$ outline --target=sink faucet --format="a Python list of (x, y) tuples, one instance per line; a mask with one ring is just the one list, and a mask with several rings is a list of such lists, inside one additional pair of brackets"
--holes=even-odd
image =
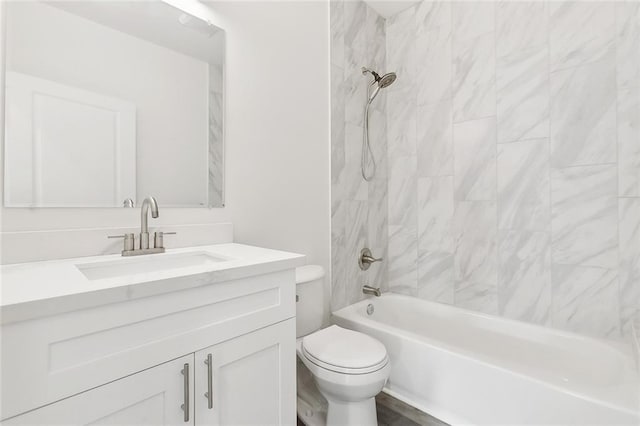
[(141, 209), (141, 221), (140, 244), (140, 249), (148, 249), (149, 247), (148, 217), (148, 212), (150, 206), (151, 208), (151, 214), (153, 218), (158, 218), (159, 216), (158, 204), (155, 198), (150, 196), (143, 201)]
[(154, 241), (153, 248), (149, 247), (149, 241), (148, 218), (149, 208), (151, 208), (151, 215), (154, 219), (159, 217), (158, 203), (154, 197), (150, 196), (143, 201), (141, 208), (141, 230), (139, 236), (139, 245), (137, 248), (134, 233), (127, 233), (123, 235), (112, 235), (107, 238), (124, 238), (124, 248), (122, 251), (122, 256), (133, 256), (150, 254), (165, 253), (164, 242), (164, 235), (176, 234), (176, 232), (166, 232), (156, 231), (154, 234)]

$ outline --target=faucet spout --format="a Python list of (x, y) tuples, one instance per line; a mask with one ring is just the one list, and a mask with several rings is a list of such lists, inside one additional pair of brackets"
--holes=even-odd
[(145, 249), (149, 248), (148, 218), (149, 207), (151, 207), (151, 214), (153, 218), (159, 218), (159, 211), (157, 201), (154, 197), (150, 196), (143, 201), (141, 209), (141, 222), (140, 245), (140, 249)]
[(369, 295), (375, 295), (376, 297), (380, 297), (381, 295), (381, 293), (380, 288), (375, 288), (371, 286), (367, 285), (364, 285), (362, 289), (363, 293)]

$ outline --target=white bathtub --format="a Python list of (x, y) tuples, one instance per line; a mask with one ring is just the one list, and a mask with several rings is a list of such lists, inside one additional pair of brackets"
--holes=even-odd
[[(333, 319), (336, 324), (368, 334), (380, 340), (387, 348), (391, 362), (391, 374), (384, 392), (453, 425), (640, 425), (640, 383), (635, 362), (631, 352), (607, 342), (583, 337), (573, 334), (395, 294), (385, 294), (355, 304), (333, 313)], [(366, 313), (370, 303), (375, 310), (370, 316)]]

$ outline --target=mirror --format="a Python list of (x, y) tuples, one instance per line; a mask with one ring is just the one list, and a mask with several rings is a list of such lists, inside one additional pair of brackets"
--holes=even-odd
[(5, 2), (5, 68), (4, 207), (136, 207), (150, 194), (164, 207), (223, 207), (223, 106), (224, 30), (160, 1), (33, 1)]

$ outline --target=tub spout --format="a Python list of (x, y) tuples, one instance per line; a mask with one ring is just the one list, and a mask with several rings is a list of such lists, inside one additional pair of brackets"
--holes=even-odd
[(364, 285), (362, 289), (363, 293), (369, 295), (376, 295), (374, 296), (379, 297), (381, 296), (381, 292), (379, 288), (375, 288), (368, 285)]

